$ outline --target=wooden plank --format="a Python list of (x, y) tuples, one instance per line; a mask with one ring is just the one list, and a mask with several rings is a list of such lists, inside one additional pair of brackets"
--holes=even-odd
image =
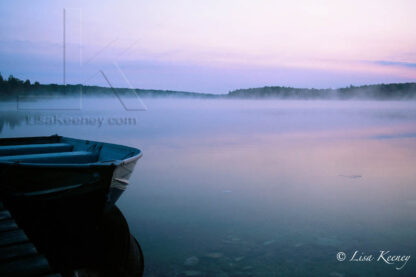
[(19, 243), (25, 242), (29, 240), (23, 231), (24, 230), (19, 229), (11, 231), (9, 231), (0, 233), (0, 247), (3, 246)]
[(9, 262), (0, 264), (0, 276), (16, 277), (19, 276), (33, 276), (44, 275), (50, 273), (50, 269), (47, 259), (40, 255), (36, 255), (38, 256), (33, 256), (22, 259), (13, 260)]
[(3, 220), (10, 219), (11, 217), (10, 213), (8, 212), (10, 211), (4, 210), (2, 211), (0, 211), (0, 221)]
[(0, 263), (4, 261), (5, 260), (20, 257), (28, 256), (37, 254), (37, 251), (35, 247), (32, 243), (24, 243), (22, 244), (17, 244), (4, 247), (0, 247)]
[(4, 156), (0, 156), (0, 161), (6, 161), (34, 163), (86, 163), (93, 162), (97, 161), (98, 157), (96, 153), (85, 151), (76, 151), (72, 152), (62, 152), (56, 153), (36, 154), (22, 155)]
[(60, 140), (61, 136), (53, 135), (53, 136), (33, 137), (27, 137), (7, 138), (0, 138), (0, 145), (12, 145), (33, 144), (54, 143), (61, 141)]
[(16, 155), (29, 154), (46, 153), (59, 152), (65, 152), (72, 151), (73, 147), (71, 144), (65, 143), (51, 143), (49, 144), (32, 144), (16, 145), (12, 145), (0, 146), (0, 156)]
[(13, 230), (18, 229), (18, 227), (14, 220), (12, 219), (8, 219), (0, 221), (0, 232), (10, 231)]
[[(0, 276), (7, 276), (11, 277), (18, 276), (36, 276), (63, 277), (59, 274), (53, 274), (45, 257), (39, 255), (35, 246), (31, 243), (29, 241), (23, 230), (19, 229), (16, 223), (7, 210), (1, 210), (0, 215)], [(0, 201), (0, 207), (4, 208), (2, 203)]]

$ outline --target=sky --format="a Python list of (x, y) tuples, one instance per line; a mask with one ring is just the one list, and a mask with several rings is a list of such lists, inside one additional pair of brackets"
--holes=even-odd
[(314, 88), (334, 88), (352, 85), (416, 81), (416, 0), (296, 0), (292, 1), (264, 0), (206, 0), (90, 1), (0, 1), (0, 73), (6, 77), (12, 73), (15, 77), (46, 83), (63, 83), (156, 89), (178, 90), (211, 93), (225, 93), (234, 89), (275, 85)]

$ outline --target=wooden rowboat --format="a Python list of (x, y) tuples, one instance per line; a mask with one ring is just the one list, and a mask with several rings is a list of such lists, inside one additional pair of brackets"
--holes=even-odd
[(60, 271), (88, 266), (92, 262), (101, 268), (108, 268), (100, 263), (107, 263), (112, 266), (119, 266), (121, 262), (100, 261), (97, 252), (112, 249), (114, 259), (119, 261), (126, 251), (110, 245), (128, 245), (120, 243), (130, 237), (125, 226), (122, 233), (118, 231), (118, 224), (107, 224), (109, 215), (117, 209), (115, 203), (126, 188), (130, 177), (137, 161), (143, 155), (139, 149), (120, 145), (71, 138), (54, 135), (46, 137), (0, 138), (0, 199), (11, 213), (19, 226), (23, 229), (40, 253), (44, 253), (55, 270)]
[(139, 149), (120, 145), (71, 138), (54, 135), (47, 137), (0, 138), (0, 190), (2, 195), (32, 197), (60, 197), (64, 195), (77, 194), (97, 190), (106, 191), (107, 203), (115, 203), (126, 188), (131, 174), (138, 159), (143, 155)]
[[(69, 226), (73, 229), (80, 226), (96, 224), (100, 219), (105, 209), (111, 208), (125, 190), (137, 160), (143, 155), (139, 149), (120, 145), (71, 138), (55, 135), (44, 137), (0, 138), (0, 198), (17, 220), (22, 224), (30, 223), (33, 228), (44, 228), (48, 223), (58, 225), (60, 229)], [(40, 227), (32, 226), (38, 223), (44, 225)]]

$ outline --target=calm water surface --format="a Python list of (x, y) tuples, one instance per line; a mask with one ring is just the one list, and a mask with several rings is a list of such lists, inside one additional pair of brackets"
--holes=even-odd
[[(47, 135), (57, 133), (61, 135), (130, 145), (143, 149), (144, 155), (137, 166), (128, 189), (118, 202), (145, 254), (146, 276), (355, 276), (416, 276), (416, 102), (322, 101), (143, 99), (148, 111), (125, 111), (116, 99), (86, 99), (80, 111), (62, 110), (58, 100), (47, 105), (58, 110), (17, 110), (14, 103), (2, 103), (1, 110), (1, 137)], [(390, 264), (377, 259), (382, 250), (391, 252), (387, 255), (410, 255), (410, 261)], [(375, 260), (368, 262), (348, 261), (356, 250), (360, 255), (373, 255)], [(337, 254), (340, 250), (348, 256), (344, 262), (337, 261)]]

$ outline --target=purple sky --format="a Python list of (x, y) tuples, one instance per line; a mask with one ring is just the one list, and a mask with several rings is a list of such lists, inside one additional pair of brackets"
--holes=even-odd
[(276, 85), (323, 88), (376, 83), (405, 82), (416, 82), (416, 18), (413, 13), (416, 9), (415, 1), (396, 0), (360, 1), (349, 0), (327, 1), (265, 1), (232, 0), (210, 1), (93, 1), (86, 3), (79, 1), (13, 1), (0, 3), (0, 72), (5, 76), (12, 74), (19, 78), (37, 80), (43, 83), (63, 83), (63, 8), (66, 12), (66, 82), (108, 86), (99, 71), (103, 70), (114, 86), (154, 89), (166, 89), (216, 93), (225, 93), (232, 89)]

